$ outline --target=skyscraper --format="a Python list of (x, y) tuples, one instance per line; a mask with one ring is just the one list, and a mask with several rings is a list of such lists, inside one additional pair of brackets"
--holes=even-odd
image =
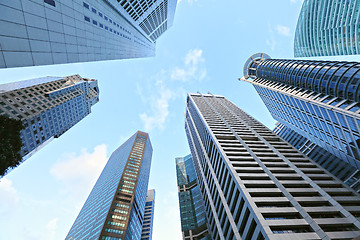
[(274, 118), (278, 121), (339, 158), (347, 162), (356, 168), (360, 169), (360, 154), (359, 150), (360, 142), (360, 70), (360, 63), (352, 62), (341, 62), (298, 60), (271, 59), (266, 54), (258, 53), (249, 58), (244, 67), (244, 77), (240, 79), (249, 82), (253, 85)]
[(193, 162), (191, 154), (184, 157), (176, 158), (176, 167), (178, 190), (179, 203), (180, 211), (182, 234), (184, 240), (210, 240), (211, 236), (208, 229), (204, 203), (202, 199)]
[(155, 201), (155, 190), (153, 189), (149, 190), (147, 192), (145, 207), (144, 219), (142, 228), (141, 239), (144, 240), (152, 240), (153, 224), (154, 219)]
[(320, 165), (328, 171), (358, 192), (360, 191), (360, 170), (351, 165), (322, 148), (284, 125), (278, 122), (273, 132), (294, 146), (303, 153), (307, 155), (311, 159)]
[(24, 160), (31, 156), (31, 155), (50, 141), (60, 136), (86, 116), (91, 113), (91, 107), (99, 101), (99, 92), (97, 80), (84, 78), (77, 75), (65, 77), (47, 77), (28, 80), (5, 84), (0, 84), (0, 115), (4, 116), (8, 118), (22, 121), (25, 129), (21, 130), (20, 135), (23, 144), (20, 153)]
[(360, 199), (358, 194), (315, 163), (259, 122), (250, 116), (224, 97), (198, 93), (200, 94), (189, 94), (187, 100), (185, 127), (189, 144), (198, 178), (202, 196), (205, 203), (206, 214), (209, 220), (209, 229), (214, 239), (351, 239), (360, 235), (359, 209)]
[(66, 0), (47, 0), (41, 1), (17, 0), (15, 1), (1, 1), (0, 6), (0, 68), (4, 68), (69, 63), (147, 57), (155, 55), (155, 43), (158, 37), (172, 25), (177, 1), (173, 0), (145, 0), (141, 1), (123, 0), (76, 0), (72, 1)]
[(299, 17), (296, 30), (294, 44), (294, 53), (295, 57), (331, 56), (336, 55), (345, 55), (360, 54), (360, 49), (359, 20), (360, 3), (356, 0), (338, 1), (340, 0), (324, 0), (320, 1), (314, 0), (304, 0), (302, 8)]
[(138, 131), (116, 150), (113, 152), (84, 205), (70, 230), (66, 238), (67, 240), (94, 239), (109, 240), (140, 239), (144, 217), (146, 197), (152, 156), (152, 148), (148, 134), (143, 132)]

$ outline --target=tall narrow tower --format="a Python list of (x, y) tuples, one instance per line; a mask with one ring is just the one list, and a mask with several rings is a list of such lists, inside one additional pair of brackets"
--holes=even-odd
[(113, 152), (84, 205), (69, 232), (66, 238), (67, 240), (92, 239), (129, 239), (140, 239), (144, 218), (145, 206), (152, 154), (152, 148), (148, 134), (139, 131)]
[(271, 59), (267, 54), (259, 53), (250, 57), (244, 65), (244, 77), (240, 79), (249, 82), (253, 85), (274, 118), (278, 121), (326, 150), (356, 168), (360, 168), (360, 63), (351, 62), (296, 60)]
[(185, 127), (189, 144), (198, 178), (202, 196), (205, 204), (206, 214), (209, 220), (209, 229), (214, 239), (350, 239), (360, 236), (360, 223), (358, 219), (360, 215), (360, 199), (359, 195), (259, 122), (247, 114), (223, 96), (216, 96), (209, 94), (189, 94), (187, 100)]
[[(0, 115), (13, 120), (19, 120), (23, 123), (24, 129), (20, 131), (20, 137), (23, 144), (19, 153), (24, 160), (28, 158), (39, 149), (55, 138), (59, 137), (65, 132), (89, 114), (91, 113), (91, 107), (99, 101), (99, 90), (97, 80), (79, 77), (79, 75), (64, 77), (46, 77), (4, 84), (0, 84)], [(9, 139), (3, 139), (5, 136), (0, 136), (2, 142), (9, 141)]]

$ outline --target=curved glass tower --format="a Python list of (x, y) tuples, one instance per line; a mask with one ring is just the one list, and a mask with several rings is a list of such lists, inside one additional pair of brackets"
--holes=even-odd
[(240, 79), (252, 83), (272, 115), (276, 120), (343, 160), (360, 169), (360, 106), (359, 102), (360, 88), (360, 64), (355, 62), (341, 62), (294, 60), (272, 59), (265, 54), (258, 53), (250, 57), (244, 67), (244, 77)]
[(349, 0), (345, 1), (335, 0), (324, 0), (320, 1), (314, 0), (305, 0), (302, 7), (299, 17), (296, 30), (294, 44), (294, 57), (331, 56), (336, 55), (348, 55), (359, 54), (360, 50), (359, 13), (360, 1), (356, 0)]

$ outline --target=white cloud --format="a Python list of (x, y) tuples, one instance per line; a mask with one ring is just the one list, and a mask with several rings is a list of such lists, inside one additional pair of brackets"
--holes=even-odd
[(94, 148), (93, 152), (88, 152), (87, 149), (82, 149), (81, 154), (77, 155), (74, 153), (64, 155), (60, 161), (53, 165), (50, 172), (54, 177), (62, 182), (66, 185), (66, 192), (70, 192), (72, 194), (76, 194), (77, 196), (81, 196), (90, 189), (92, 188), (97, 179), (104, 167), (107, 161), (107, 148), (105, 144), (101, 144)]
[(201, 80), (205, 78), (206, 76), (206, 69), (204, 65), (205, 61), (205, 60), (202, 55), (203, 51), (200, 49), (191, 49), (186, 55), (184, 62), (184, 66), (182, 67), (177, 67), (171, 71), (171, 79), (175, 80), (179, 80), (183, 82), (186, 82), (194, 79), (197, 80)]
[(2, 217), (5, 213), (9, 213), (13, 211), (15, 207), (19, 200), (18, 193), (17, 195), (17, 191), (13, 186), (12, 181), (8, 179), (4, 176), (0, 181), (0, 214)]
[[(137, 91), (144, 103), (149, 106), (147, 111), (139, 115), (140, 118), (144, 125), (144, 131), (150, 131), (156, 129), (164, 129), (166, 121), (170, 114), (169, 105), (170, 107), (170, 101), (174, 100), (183, 95), (183, 83), (190, 83), (193, 81), (202, 81), (206, 76), (205, 60), (203, 57), (203, 51), (200, 49), (190, 49), (184, 59), (183, 67), (176, 67), (170, 70), (162, 70), (153, 77), (149, 79), (151, 82), (147, 88), (143, 89), (144, 86), (137, 85)], [(176, 89), (168, 87), (167, 83), (169, 79), (172, 80), (172, 85), (174, 86), (179, 85)], [(181, 81), (181, 85), (177, 83)]]
[(278, 34), (288, 37), (291, 35), (290, 32), (290, 28), (286, 26), (281, 25), (277, 25), (276, 28), (276, 32), (277, 30)]
[(162, 129), (167, 118), (169, 114), (169, 101), (176, 98), (176, 93), (170, 89), (165, 86), (162, 78), (165, 77), (164, 73), (157, 75), (158, 79), (156, 82), (155, 87), (157, 90), (157, 97), (152, 96), (149, 102), (150, 104), (150, 114), (146, 113), (143, 113), (139, 115), (142, 122), (143, 122), (145, 131), (150, 131), (156, 128)]

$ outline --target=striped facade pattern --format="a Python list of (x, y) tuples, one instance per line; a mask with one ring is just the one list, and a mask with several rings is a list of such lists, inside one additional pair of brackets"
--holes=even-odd
[(360, 53), (360, 28), (359, 26), (360, 16), (359, 12), (360, 8), (360, 0), (304, 0), (304, 2), (299, 17), (296, 30), (294, 44), (294, 53), (295, 57), (331, 56), (338, 55), (351, 55)]
[(358, 192), (360, 191), (360, 170), (356, 168), (322, 148), (301, 135), (282, 124), (278, 122), (274, 128), (273, 132), (278, 135), (298, 149), (303, 153), (313, 160), (353, 189)]
[(308, 139), (356, 168), (360, 170), (360, 102), (360, 64), (355, 62), (342, 62), (271, 59), (265, 54), (255, 54), (245, 63), (243, 80), (252, 83), (272, 115), (275, 119)]
[(331, 175), (259, 122), (244, 112), (224, 97), (220, 96), (196, 94), (188, 94), (185, 127), (204, 202), (209, 223), (209, 229), (214, 239), (243, 239), (247, 240), (274, 239), (351, 239), (360, 235), (360, 223), (357, 219), (360, 215), (360, 196)]

